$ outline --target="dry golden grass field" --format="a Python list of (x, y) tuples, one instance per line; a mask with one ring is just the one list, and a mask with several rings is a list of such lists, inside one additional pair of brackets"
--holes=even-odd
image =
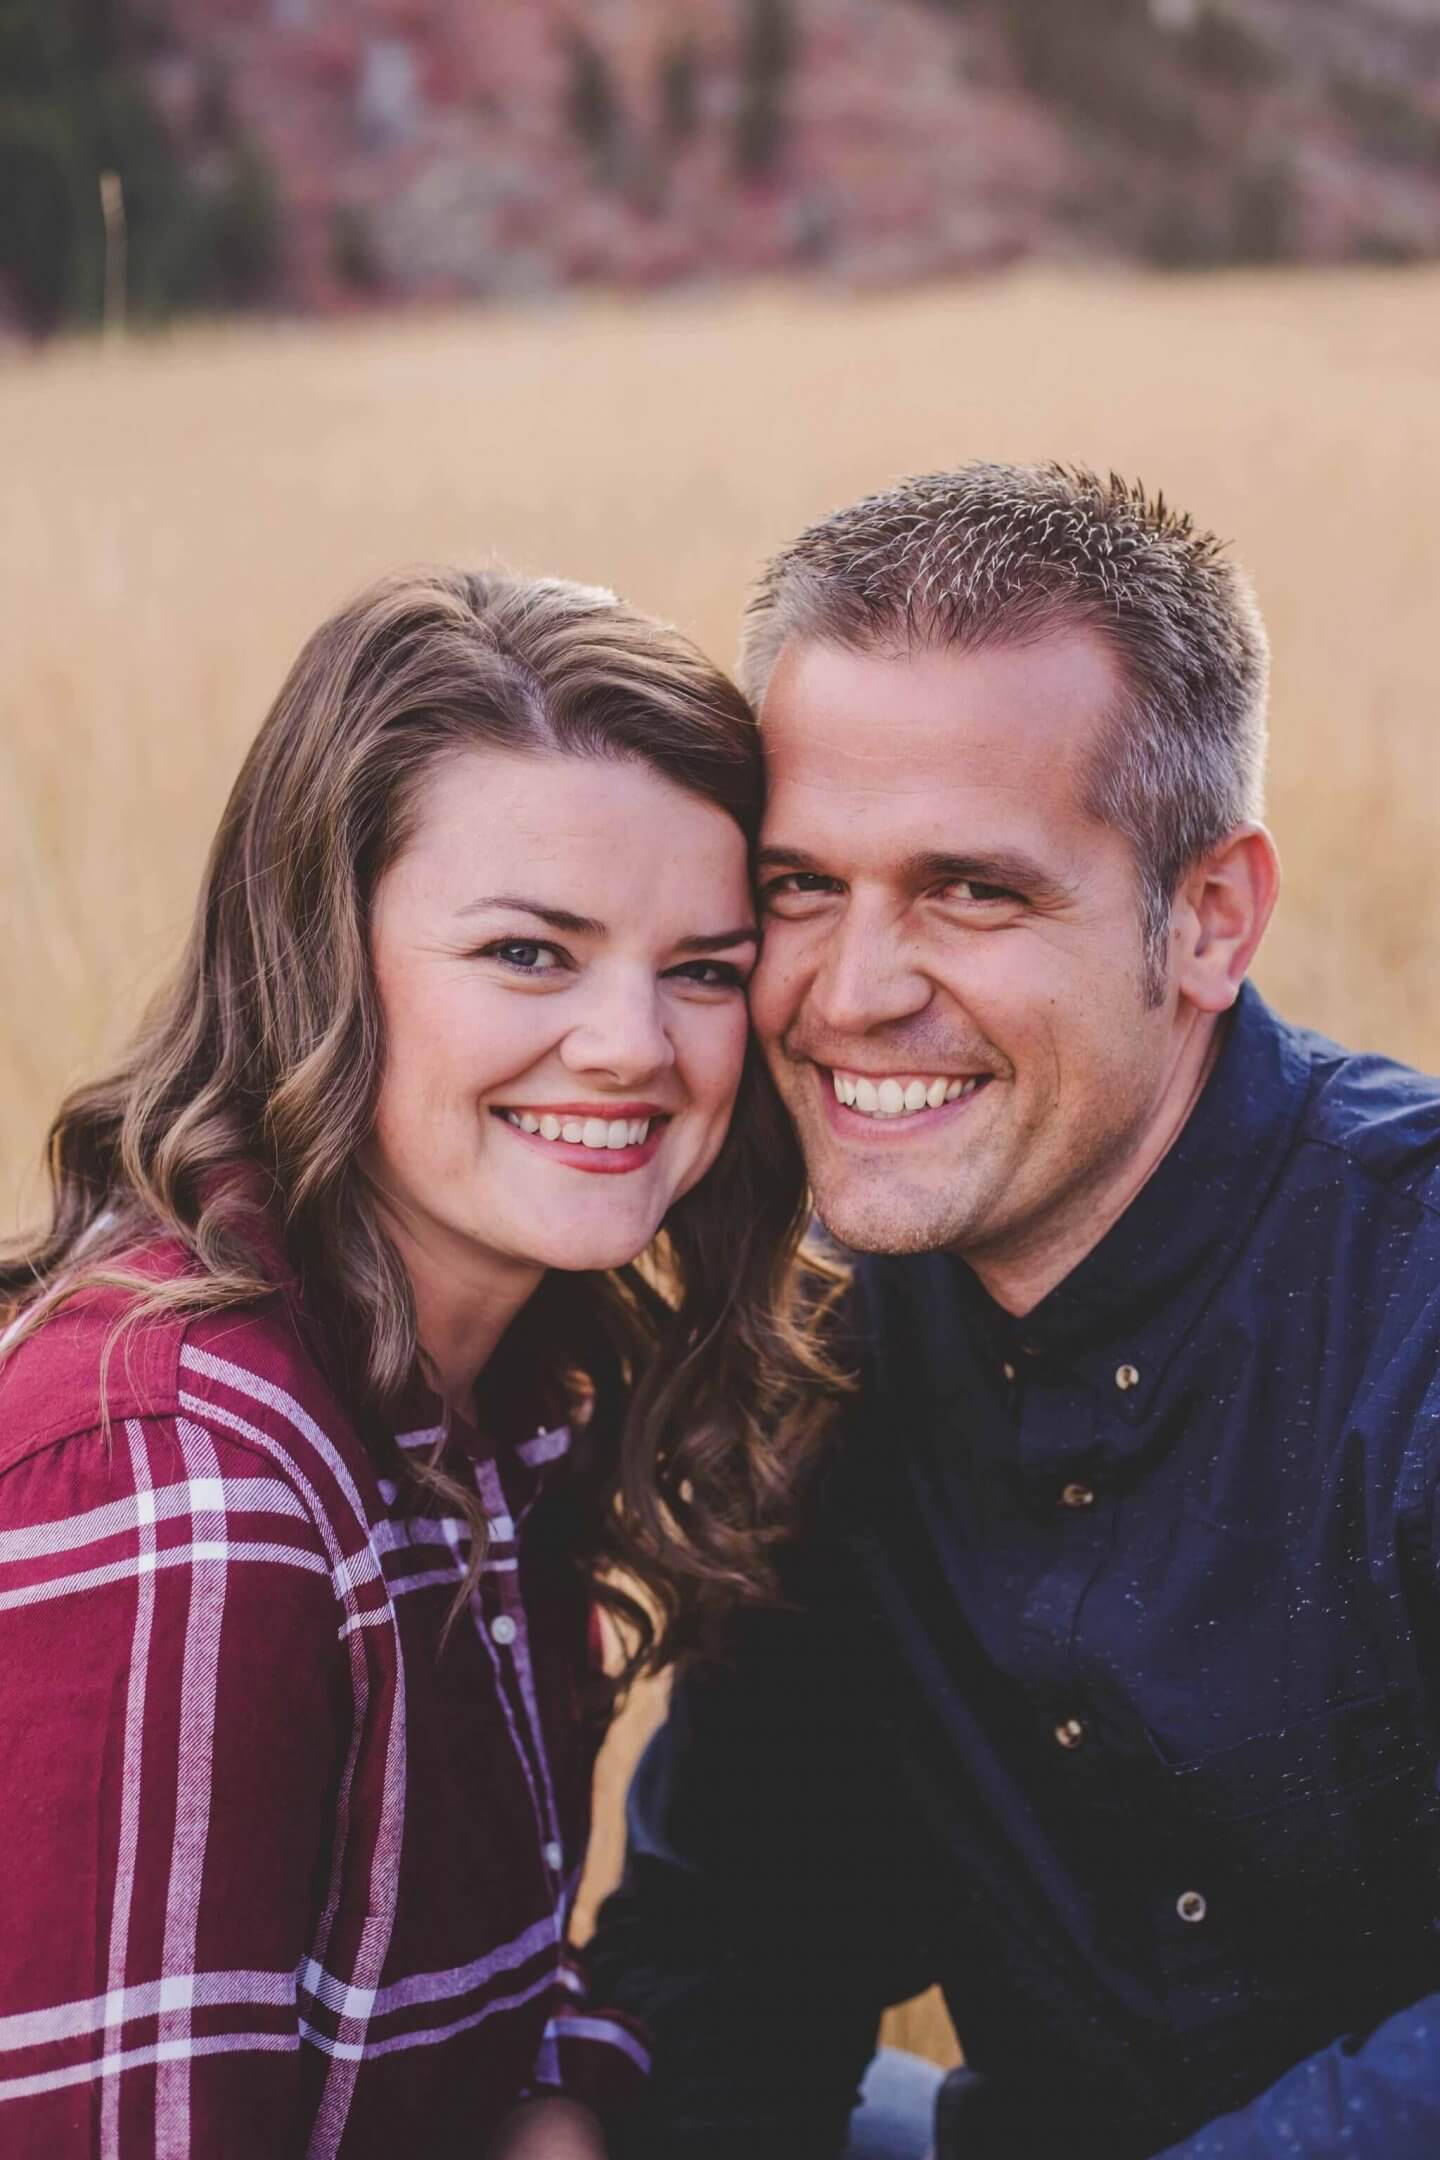
[(331, 605), (371, 575), (408, 560), (496, 558), (609, 583), (729, 656), (745, 580), (767, 548), (827, 506), (901, 474), (978, 456), (1075, 458), (1141, 475), (1229, 537), (1257, 580), (1276, 646), (1272, 811), (1289, 883), (1259, 979), (1291, 1014), (1426, 1065), (1440, 1062), (1440, 1003), (1430, 989), (1440, 937), (1440, 272), (1251, 275), (1193, 282), (1045, 275), (865, 300), (777, 295), (303, 328), (202, 330), (107, 352), (78, 346), (0, 361), (0, 829), (5, 933), (0, 943), (0, 1222), (35, 1206), (34, 1152), (58, 1092), (114, 1043), (179, 940), (203, 851), (235, 766), (299, 640)]

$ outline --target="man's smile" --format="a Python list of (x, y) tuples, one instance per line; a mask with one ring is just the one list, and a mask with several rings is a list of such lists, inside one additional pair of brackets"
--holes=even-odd
[(912, 1072), (871, 1073), (814, 1065), (826, 1123), (846, 1137), (885, 1138), (916, 1137), (966, 1112), (995, 1076), (989, 1073), (923, 1074)]

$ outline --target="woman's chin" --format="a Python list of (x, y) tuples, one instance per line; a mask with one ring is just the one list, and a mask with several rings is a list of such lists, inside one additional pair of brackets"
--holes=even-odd
[(572, 1229), (556, 1225), (535, 1242), (528, 1257), (540, 1268), (570, 1272), (601, 1272), (623, 1267), (636, 1259), (651, 1244), (661, 1225), (648, 1217), (643, 1223), (630, 1223), (607, 1230), (597, 1225), (576, 1226)]

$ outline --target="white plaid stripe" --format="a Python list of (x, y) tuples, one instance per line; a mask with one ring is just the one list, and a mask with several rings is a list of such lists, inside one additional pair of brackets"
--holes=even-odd
[[(219, 2054), (267, 2052), (295, 2052), (300, 2044), (298, 2033), (251, 2032), (187, 2037), (183, 2040), (156, 2044), (110, 2053), (103, 2060), (71, 2065), (48, 2072), (0, 2080), (0, 2102), (29, 2098), (101, 2079), (104, 2083), (105, 2112), (118, 2108), (120, 2074), (133, 2068), (169, 2063), (180, 2050), (188, 2060)], [(108, 2154), (119, 2150), (113, 2143), (101, 2149)], [(136, 2148), (135, 2160), (142, 2160), (143, 2148)]]
[[(443, 1544), (453, 1547), (456, 1537), (469, 1538), (469, 1526), (463, 1518), (444, 1515), (431, 1516), (410, 1516), (384, 1519), (373, 1526), (372, 1539), (381, 1552), (403, 1551), (418, 1546)], [(493, 1543), (502, 1545), (513, 1540), (514, 1526), (508, 1514), (491, 1521), (490, 1530)]]
[(345, 1554), (314, 1484), (296, 1458), (267, 1432), (225, 1405), (182, 1391), (179, 1398), (181, 1408), (281, 1459), (308, 1504), (306, 1513), (325, 1542), (338, 1600), (350, 1605), (355, 1587), (382, 1577), (383, 1568), (362, 1516), (367, 1541), (359, 1554)]
[(564, 1456), (570, 1449), (572, 1436), (569, 1426), (562, 1426), (554, 1429), (543, 1431), (517, 1446), (516, 1452), (522, 1461), (531, 1467), (547, 1464)]
[(213, 1442), (203, 1428), (182, 1417), (175, 1427), (196, 1508), (197, 1537), (182, 1662), (175, 1820), (165, 1922), (162, 1991), (156, 2089), (156, 2160), (188, 2160), (190, 2151), (191, 1999), (188, 1977), (194, 1969), (210, 1810), (211, 1769), (221, 1633), (227, 1578), (224, 1487)]
[[(154, 1570), (138, 1573), (135, 1618), (128, 1671), (122, 1776), (121, 1818), (107, 1960), (107, 1987), (111, 1994), (124, 1991), (139, 1828), (145, 1697), (155, 1599)], [(119, 2160), (119, 2085), (117, 2077), (107, 2074), (119, 2049), (118, 2029), (107, 2026), (102, 2071), (106, 2078), (101, 2105), (100, 2141), (102, 2160)], [(125, 1424), (131, 1471), (137, 1497), (152, 1491), (145, 1431), (139, 1421), (131, 1420)], [(136, 1511), (140, 1552), (154, 1552), (155, 1526), (142, 1509)]]
[[(414, 1973), (389, 1983), (375, 1992), (371, 2014), (379, 2019), (428, 2003), (482, 1991), (545, 1952), (563, 1952), (563, 1935), (557, 1915), (552, 1913), (482, 1958), (457, 1967)], [(302, 1977), (302, 1991), (329, 2008), (339, 2007), (348, 1984), (311, 1962)]]
[(216, 1559), (234, 1563), (286, 1566), (323, 1575), (328, 1572), (321, 1557), (296, 1547), (245, 1542), (226, 1544), (211, 1540), (155, 1549), (152, 1526), (140, 1525), (145, 1541), (138, 1551), (101, 1566), (0, 1593), (0, 1610), (32, 1606), (67, 1596), (82, 1594), (126, 1579), (149, 1577), (160, 1571)]
[(552, 2019), (547, 2027), (547, 2034), (562, 2044), (575, 2040), (598, 2043), (618, 2048), (645, 2074), (649, 2074), (652, 2059), (650, 2053), (632, 2032), (614, 2020), (592, 2014), (564, 2012)]
[(395, 1436), (397, 1445), (409, 1451), (432, 1448), (443, 1439), (446, 1430), (442, 1425), (399, 1433)]
[[(122, 2035), (125, 2025), (154, 2016), (178, 1998), (195, 2007), (265, 2006), (288, 2011), (296, 2001), (296, 1975), (277, 1972), (218, 1972), (176, 1975), (48, 2010), (0, 2019), (0, 2047), (9, 2055), (98, 2031)], [(559, 1947), (555, 1926), (548, 1919), (485, 1959), (444, 1972), (411, 1975), (369, 1996), (322, 1972), (311, 1994), (345, 2016), (366, 2019), (475, 1992), (478, 1981), (488, 1987), (536, 1957)], [(102, 2059), (0, 2080), (0, 2099), (24, 2097), (102, 2077), (111, 2082), (117, 2070), (144, 2065), (178, 2068), (206, 2053), (294, 2048), (296, 2033), (261, 2031), (219, 2035), (170, 2034), (144, 2047), (113, 2046)], [(579, 1990), (579, 1981), (548, 1957), (544, 1970), (522, 1986), (489, 1998), (457, 2017), (355, 2042), (340, 2040), (300, 2017), (299, 2035), (333, 2059), (357, 2061), (433, 2045), (537, 1998), (557, 1985)], [(649, 2059), (633, 2036), (609, 2020), (562, 2012), (546, 2025), (548, 2040), (597, 2039), (619, 2046), (644, 2068)], [(536, 2070), (543, 2083), (555, 2077)]]
[[(118, 2031), (131, 2022), (159, 2015), (163, 1992), (174, 1984), (174, 1975), (43, 2009), (0, 2017), (0, 2052), (17, 2052), (99, 2032)], [(191, 1973), (179, 1977), (194, 2007), (294, 2006), (297, 1980), (293, 1972), (223, 1970)]]
[[(344, 2017), (341, 2040), (358, 2052), (333, 2061), (318, 2105), (309, 2148), (310, 2160), (333, 2160), (348, 2118), (365, 2024), (391, 1938), (402, 1841), (405, 1792), (405, 1667), (392, 1607), (391, 1624), (394, 1637), (395, 1698), (388, 1732), (380, 1818), (370, 1872), (370, 1911), (361, 1933), (352, 1985), (366, 2009)], [(370, 1539), (371, 1521), (344, 1460), (326, 1434), (289, 1393), (248, 1370), (187, 1345), (181, 1350), (180, 1365), (272, 1410), (318, 1453), (348, 1502), (378, 1572), (381, 1564)], [(337, 1803), (337, 1833), (329, 1894), (316, 1937), (315, 1954), (323, 1960), (339, 1906), (355, 1767), (362, 1738), (369, 1686), (361, 1629), (348, 1635), (355, 1700), (354, 1724)], [(309, 1500), (314, 1491), (292, 1455), (286, 1466)], [(256, 1434), (262, 1444), (282, 1455), (286, 1452), (267, 1435)], [(334, 1539), (317, 1501), (316, 1516)], [(338, 1577), (343, 1559), (337, 1548), (334, 1558)]]
[(371, 1522), (344, 1458), (321, 1428), (288, 1392), (257, 1375), (187, 1343), (180, 1352), (180, 1367), (220, 1383), (275, 1412), (318, 1453), (343, 1493), (358, 1527), (368, 1536)]
[(493, 1998), (474, 2011), (443, 2023), (383, 2037), (368, 2036), (362, 2041), (337, 2040), (302, 2023), (301, 2030), (306, 2039), (334, 2059), (348, 2062), (357, 2067), (362, 2060), (378, 2058), (437, 2044), (476, 2028), (493, 2017), (514, 2010), (554, 1989), (556, 1982), (555, 1972), (549, 1968), (530, 1983), (506, 1995)]
[[(350, 1648), (350, 1670), (354, 1700), (352, 1731), (336, 1798), (335, 1835), (328, 1892), (316, 1933), (314, 1954), (323, 1960), (340, 1903), (346, 1862), (353, 1782), (369, 1700), (369, 1677), (359, 1626), (339, 1631)], [(205, 1401), (182, 1392), (180, 1402), (283, 1461), (307, 1501), (330, 1560), (331, 1572), (349, 1621), (360, 1621), (344, 1552), (315, 1486), (291, 1451), (262, 1429), (222, 1404)], [(247, 1377), (239, 1367), (206, 1357), (204, 1366), (222, 1371), (227, 1385), (243, 1393), (237, 1382)], [(181, 1353), (181, 1363), (192, 1362), (199, 1370), (202, 1354), (188, 1348)], [(394, 1627), (393, 1609), (387, 1596), (383, 1617)], [(378, 1553), (374, 1570), (383, 1578)], [(397, 1633), (396, 1650), (398, 1666), (400, 1655)]]
[[(187, 1481), (158, 1486), (75, 1515), (0, 1533), (0, 1566), (33, 1560), (55, 1553), (77, 1550), (135, 1531), (143, 1522), (165, 1523), (194, 1513), (196, 1502)], [(268, 1514), (305, 1520), (306, 1510), (291, 1488), (277, 1479), (259, 1477), (222, 1480), (222, 1502), (228, 1515)]]

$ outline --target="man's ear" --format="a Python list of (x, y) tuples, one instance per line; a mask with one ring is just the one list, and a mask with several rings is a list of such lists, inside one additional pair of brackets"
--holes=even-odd
[(1275, 844), (1263, 825), (1249, 824), (1238, 828), (1193, 868), (1181, 882), (1171, 915), (1176, 987), (1182, 999), (1202, 1012), (1223, 1013), (1232, 1007), (1266, 929), (1278, 895), (1280, 870)]

